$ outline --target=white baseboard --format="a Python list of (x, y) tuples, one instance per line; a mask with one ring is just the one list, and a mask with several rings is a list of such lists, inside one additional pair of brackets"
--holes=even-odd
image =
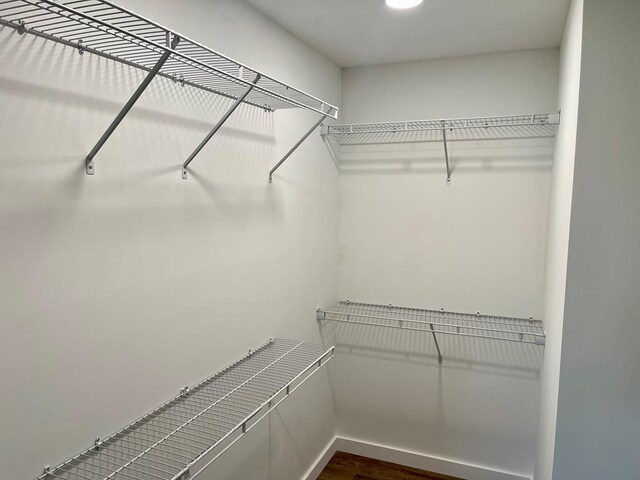
[(468, 480), (531, 480), (531, 477), (492, 469), (485, 467), (464, 463), (459, 461), (432, 456), (416, 452), (402, 450), (383, 445), (374, 444), (352, 438), (336, 437), (327, 446), (314, 464), (304, 476), (302, 480), (316, 480), (335, 452), (340, 451), (376, 459), (461, 478)]
[(327, 445), (321, 454), (317, 458), (311, 467), (304, 475), (301, 480), (316, 480), (322, 471), (326, 466), (336, 451), (335, 447), (337, 439), (338, 438), (334, 436)]

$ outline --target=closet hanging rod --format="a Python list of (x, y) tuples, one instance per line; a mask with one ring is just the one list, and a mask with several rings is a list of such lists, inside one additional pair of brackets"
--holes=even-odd
[(318, 308), (316, 316), (319, 323), (324, 321), (394, 329), (432, 334), (435, 343), (440, 364), (442, 361), (442, 354), (435, 334), (451, 335), (465, 337), (496, 340), (541, 346), (545, 346), (546, 338), (543, 324), (540, 320), (493, 316), (474, 314), (422, 309), (385, 305), (358, 303), (345, 301), (327, 309)]
[(272, 411), (333, 358), (334, 348), (291, 340), (272, 339), (232, 364), (191, 388), (184, 387), (177, 396), (131, 424), (105, 439), (97, 439), (91, 447), (54, 468), (47, 467), (37, 480), (61, 479), (66, 480), (183, 480), (196, 478)]
[[(0, 0), (0, 24), (12, 27), (20, 34), (28, 33), (76, 48), (81, 55), (88, 51), (150, 72), (145, 80), (127, 103), (86, 159), (87, 173), (94, 174), (93, 157), (106, 141), (156, 75), (171, 78), (178, 84), (192, 86), (236, 100), (242, 98), (242, 102), (270, 111), (287, 108), (302, 108), (316, 112), (325, 117), (337, 118), (338, 109), (329, 103), (236, 61), (155, 22), (106, 0), (74, 0), (70, 1), (38, 0)], [(249, 87), (249, 94), (243, 94)]]

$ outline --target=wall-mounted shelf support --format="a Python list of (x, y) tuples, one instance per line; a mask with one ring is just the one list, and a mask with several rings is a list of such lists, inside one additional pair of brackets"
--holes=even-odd
[(429, 325), (437, 352), (438, 356), (438, 363), (441, 364), (443, 363), (443, 359), (441, 351), (438, 340), (437, 339), (434, 328), (433, 323), (430, 323)]
[(273, 174), (294, 152), (322, 123), (327, 117), (331, 115), (332, 107), (329, 107), (329, 111), (322, 116), (313, 126), (310, 130), (305, 133), (301, 139), (294, 145), (274, 167), (270, 170), (269, 175), (269, 183), (272, 183), (272, 178)]
[(509, 317), (504, 317), (475, 314), (451, 312), (440, 310), (431, 310), (382, 305), (358, 303), (344, 301), (328, 309), (317, 308), (317, 320), (347, 324), (369, 326), (432, 334), (440, 365), (444, 361), (436, 334), (488, 339), (544, 346), (546, 339), (542, 322), (538, 320)]
[[(85, 160), (86, 173), (89, 175), (95, 175), (95, 168), (93, 160), (95, 156), (113, 133), (155, 77), (159, 72), (171, 55), (171, 51), (176, 48), (180, 40), (180, 36), (172, 35), (169, 31), (166, 34), (166, 44), (171, 50), (166, 50), (161, 56), (154, 66), (134, 93), (87, 156)], [(78, 48), (81, 55), (86, 50), (80, 46), (83, 40), (80, 40)]]
[(446, 175), (447, 173), (446, 183), (449, 185), (451, 182), (451, 174), (449, 160), (446, 129), (445, 127), (445, 123), (443, 120), (442, 125), (443, 123), (442, 133), (444, 149), (446, 168)]
[(236, 110), (249, 94), (260, 80), (261, 75), (259, 73), (250, 85), (246, 89), (235, 101), (233, 104), (193, 152), (184, 163), (182, 167), (182, 178), (187, 180), (187, 168), (189, 165), (202, 149), (211, 139), (224, 124), (232, 114)]
[(260, 74), (258, 74), (251, 84), (247, 88), (236, 100), (204, 139), (182, 165), (182, 177), (185, 181), (187, 178), (187, 167), (204, 147), (225, 123), (231, 115), (251, 92), (260, 80)]

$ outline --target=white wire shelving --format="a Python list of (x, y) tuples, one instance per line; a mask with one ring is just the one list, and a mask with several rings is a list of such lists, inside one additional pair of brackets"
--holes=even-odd
[(447, 142), (491, 140), (513, 140), (537, 138), (554, 138), (560, 121), (560, 113), (539, 114), (450, 119), (442, 119), (372, 123), (324, 125), (321, 132), (334, 158), (340, 158), (340, 152), (333, 148), (329, 139), (334, 140), (338, 147), (348, 147), (352, 146), (403, 143), (420, 143), (443, 142), (447, 180), (449, 184), (451, 179), (451, 172)]
[[(320, 114), (321, 119), (283, 159), (271, 171), (269, 177), (313, 131), (326, 117), (337, 118), (338, 109), (329, 103), (247, 66), (155, 22), (106, 0), (0, 0), (0, 24), (14, 28), (20, 34), (28, 33), (75, 48), (81, 54), (88, 52), (147, 71), (148, 75), (87, 157), (86, 162), (87, 174), (95, 174), (94, 157), (156, 75), (172, 79), (178, 84), (190, 86), (230, 98), (236, 101), (182, 166), (183, 179), (187, 177), (187, 166), (240, 104), (244, 103), (270, 111), (289, 108), (303, 108)], [(175, 4), (176, 11), (188, 7)]]
[(439, 363), (442, 363), (442, 355), (436, 334), (441, 334), (486, 339), (544, 346), (546, 340), (543, 323), (539, 320), (496, 316), (423, 309), (343, 301), (328, 309), (317, 308), (317, 318), (319, 322), (333, 322), (395, 329), (432, 334), (437, 351)]
[(333, 357), (334, 347), (281, 339), (272, 339), (229, 366), (191, 388), (184, 387), (179, 395), (107, 438), (96, 440), (93, 446), (54, 468), (47, 467), (38, 480), (181, 480), (196, 478), (221, 455), (241, 438)]

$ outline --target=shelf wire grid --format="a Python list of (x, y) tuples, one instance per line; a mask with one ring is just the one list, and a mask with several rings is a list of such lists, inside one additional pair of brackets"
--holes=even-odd
[[(231, 365), (191, 388), (186, 388), (176, 397), (104, 440), (96, 440), (95, 445), (53, 469), (47, 469), (38, 479), (83, 480), (172, 480), (196, 477), (214, 460), (332, 358), (335, 348), (291, 340), (273, 339)], [(224, 445), (228, 445), (194, 475), (193, 468), (201, 464)]]
[(345, 301), (325, 310), (319, 308), (317, 317), (319, 321), (325, 321), (423, 332), (433, 334), (441, 334), (506, 341), (544, 346), (545, 342), (545, 335), (543, 323), (539, 320), (464, 313), (393, 306), (350, 302)]
[[(171, 52), (170, 56), (158, 74), (185, 85), (189, 85), (231, 98), (238, 98), (244, 91), (260, 74), (259, 81), (243, 102), (268, 110), (288, 108), (304, 108), (337, 118), (338, 109), (332, 105), (236, 61), (178, 33), (107, 0), (0, 0), (0, 23), (15, 28), (21, 33), (28, 32), (47, 39), (78, 48), (81, 53), (88, 51), (147, 71), (151, 70), (165, 52)], [(172, 48), (171, 43), (177, 37), (181, 40)]]
[(360, 145), (386, 143), (434, 142), (444, 141), (443, 130), (447, 131), (447, 141), (500, 140), (534, 138), (550, 138), (555, 136), (559, 120), (559, 114), (542, 114), (452, 119), (353, 124), (343, 124), (326, 126), (325, 135), (331, 136), (341, 145)]

